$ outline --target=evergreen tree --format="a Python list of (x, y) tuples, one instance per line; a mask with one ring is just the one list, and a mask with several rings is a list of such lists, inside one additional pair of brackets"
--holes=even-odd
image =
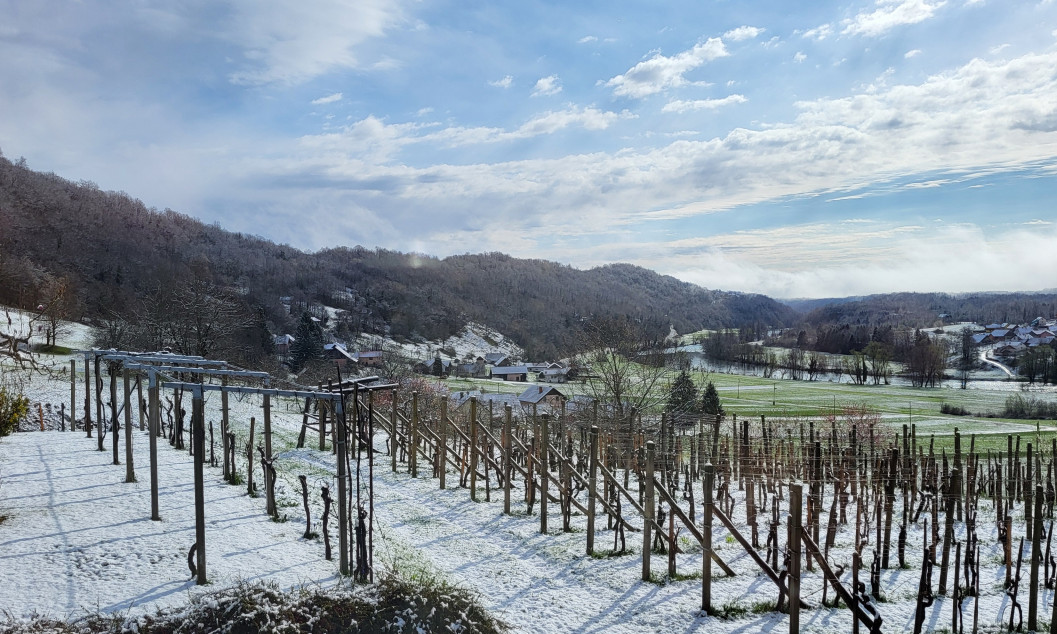
[(723, 415), (724, 411), (721, 405), (718, 393), (712, 381), (708, 381), (703, 393), (701, 409), (704, 414), (717, 415)]
[(689, 373), (683, 369), (672, 384), (665, 411), (670, 416), (695, 416), (699, 410), (697, 402), (698, 390)]
[(299, 371), (309, 361), (322, 357), (324, 341), (324, 335), (319, 323), (312, 319), (311, 315), (306, 310), (302, 315), (294, 335), (295, 340), (290, 347), (289, 356), (291, 367), (294, 371)]

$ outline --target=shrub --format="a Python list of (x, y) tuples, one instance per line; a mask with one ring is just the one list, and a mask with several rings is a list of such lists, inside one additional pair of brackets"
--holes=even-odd
[(22, 393), (17, 393), (5, 386), (0, 386), (0, 437), (6, 436), (16, 430), (21, 420), (28, 414), (29, 406), (29, 400)]

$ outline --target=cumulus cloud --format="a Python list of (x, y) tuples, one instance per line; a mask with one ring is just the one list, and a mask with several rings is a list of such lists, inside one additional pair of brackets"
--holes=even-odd
[(946, 0), (877, 0), (875, 10), (871, 12), (863, 12), (843, 22), (844, 28), (841, 34), (850, 35), (862, 35), (870, 37), (880, 36), (894, 28), (904, 25), (916, 24), (932, 18), (937, 10), (946, 5)]
[(833, 26), (829, 24), (823, 24), (818, 27), (808, 30), (803, 33), (803, 38), (810, 39), (821, 41), (833, 34)]
[(751, 26), (743, 26), (730, 30), (723, 34), (723, 39), (731, 41), (740, 41), (748, 39), (754, 39), (765, 31), (765, 29)]
[(904, 55), (904, 59), (910, 59), (916, 57), (923, 52), (919, 49), (914, 49), (906, 52)]
[(734, 94), (723, 98), (717, 99), (693, 100), (679, 100), (671, 101), (662, 108), (662, 112), (672, 112), (681, 113), (694, 110), (709, 109), (715, 109), (730, 105), (745, 103), (748, 100), (742, 95), (738, 94)]
[(807, 59), (807, 55), (802, 52), (798, 52), (793, 56), (793, 61), (798, 64), (801, 63)]
[(576, 42), (580, 44), (592, 43), (598, 40), (597, 36), (589, 35), (581, 38)]
[(294, 4), (283, 0), (235, 0), (232, 17), (225, 30), (225, 36), (243, 49), (244, 57), (239, 69), (229, 76), (235, 84), (258, 85), (273, 83), (296, 84), (338, 68), (359, 68), (363, 63), (358, 53), (366, 42), (382, 36), (402, 19), (401, 0), (320, 0), (309, 3)]
[(711, 38), (703, 42), (699, 43), (690, 49), (669, 57), (657, 53), (651, 58), (636, 65), (623, 74), (614, 77), (607, 81), (605, 85), (614, 88), (614, 95), (641, 98), (671, 88), (687, 84), (684, 74), (708, 62), (729, 55), (721, 39)]
[(552, 75), (539, 79), (536, 83), (531, 94), (532, 97), (547, 96), (555, 95), (561, 92), (562, 88), (560, 80), (557, 75)]
[(513, 83), (513, 78), (511, 75), (507, 75), (500, 79), (495, 81), (489, 82), (489, 85), (500, 88), (505, 89), (510, 88)]
[(339, 92), (327, 96), (321, 97), (312, 101), (311, 104), (316, 105), (322, 105), (332, 103), (339, 101), (343, 98), (343, 94)]

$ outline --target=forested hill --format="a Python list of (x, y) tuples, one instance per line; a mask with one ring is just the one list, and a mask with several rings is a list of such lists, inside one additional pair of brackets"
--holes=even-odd
[(896, 293), (869, 296), (852, 300), (834, 300), (805, 314), (803, 321), (810, 325), (840, 325), (876, 327), (919, 328), (947, 323), (967, 322), (988, 323), (1027, 323), (1040, 316), (1051, 319), (1057, 316), (1057, 294), (1053, 293), (980, 293), (958, 294), (930, 293)]
[(70, 317), (104, 318), (144, 311), (144, 304), (192, 281), (214, 293), (221, 291), (238, 307), (253, 332), (243, 332), (241, 346), (267, 347), (267, 334), (292, 331), (301, 307), (325, 305), (347, 310), (337, 327), (347, 337), (359, 332), (388, 333), (398, 337), (437, 339), (456, 333), (468, 320), (484, 323), (513, 338), (534, 356), (553, 357), (569, 352), (583, 323), (593, 318), (626, 317), (647, 325), (654, 334), (666, 334), (670, 324), (680, 332), (716, 327), (789, 325), (797, 319), (793, 310), (767, 297), (708, 290), (638, 267), (618, 263), (585, 271), (547, 261), (518, 259), (497, 253), (436, 258), (361, 247), (328, 249), (311, 254), (257, 237), (231, 232), (170, 210), (158, 212), (123, 193), (100, 191), (93, 183), (69, 181), (53, 174), (38, 173), (0, 156), (0, 303), (28, 307), (44, 304), (62, 290)]

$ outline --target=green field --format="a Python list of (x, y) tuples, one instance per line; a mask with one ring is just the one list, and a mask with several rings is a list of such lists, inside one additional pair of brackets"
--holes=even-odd
[[(908, 386), (840, 384), (826, 381), (792, 381), (712, 372), (694, 374), (699, 387), (708, 379), (715, 383), (726, 413), (740, 416), (778, 418), (803, 417), (825, 417), (848, 405), (863, 405), (878, 412), (886, 423), (901, 429), (903, 424), (916, 424), (919, 440), (935, 434), (937, 448), (952, 446), (955, 428), (961, 432), (967, 449), (970, 436), (975, 433), (977, 450), (1005, 448), (1007, 434), (1022, 435), (1022, 443), (1035, 442), (1035, 434), (1047, 447), (1057, 431), (1057, 421), (1037, 421), (996, 418), (1003, 410), (1007, 398), (1020, 388), (1008, 383), (996, 382), (994, 389), (913, 388)], [(486, 392), (520, 393), (528, 384), (479, 379), (448, 379), (442, 382), (449, 390), (480, 390)], [(554, 386), (568, 396), (584, 392), (586, 387), (578, 382)], [(939, 410), (944, 403), (963, 408), (972, 413), (968, 416), (944, 415)], [(1052, 392), (1035, 394), (1038, 398), (1051, 401), (1056, 398)]]

